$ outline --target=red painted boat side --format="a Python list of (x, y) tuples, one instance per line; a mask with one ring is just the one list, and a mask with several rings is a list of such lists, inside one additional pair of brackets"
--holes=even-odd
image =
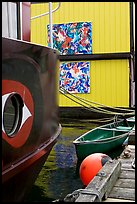
[(50, 152), (61, 132), (61, 125), (59, 124), (58, 111), (58, 71), (57, 73), (58, 65), (58, 55), (54, 49), (30, 43), (24, 41), (2, 38), (2, 189), (3, 201), (23, 201), (39, 173)]

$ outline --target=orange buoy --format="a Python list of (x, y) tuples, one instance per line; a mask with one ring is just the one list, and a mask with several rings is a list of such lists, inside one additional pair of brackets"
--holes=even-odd
[(112, 160), (111, 159), (108, 155), (101, 153), (95, 153), (93, 154), (92, 154), (86, 157), (82, 162), (80, 166), (79, 172), (80, 176), (80, 178), (82, 182), (86, 187), (89, 183), (99, 171), (108, 160)]

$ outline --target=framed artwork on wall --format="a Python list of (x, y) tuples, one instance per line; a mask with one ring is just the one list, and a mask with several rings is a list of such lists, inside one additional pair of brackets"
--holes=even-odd
[(90, 62), (65, 62), (60, 64), (60, 80), (59, 84), (61, 88), (62, 87), (67, 91), (71, 93), (90, 93)]
[[(58, 50), (62, 55), (84, 54), (91, 54), (92, 52), (92, 23), (90, 22), (80, 22), (76, 23), (72, 23), (58, 24), (54, 24), (52, 25), (53, 41), (53, 48)], [(48, 46), (50, 46), (50, 29), (49, 25), (47, 25), (48, 31)]]

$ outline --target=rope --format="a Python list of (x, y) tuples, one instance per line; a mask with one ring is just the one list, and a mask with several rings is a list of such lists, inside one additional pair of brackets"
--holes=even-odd
[(113, 118), (109, 118), (95, 119), (91, 119), (87, 121), (100, 123), (104, 122), (102, 123), (114, 121), (114, 118), (116, 117), (111, 117)]
[[(84, 103), (85, 103), (89, 105), (86, 101), (88, 101), (89, 103), (92, 103), (97, 105), (100, 105), (107, 108), (111, 108), (111, 109), (119, 109), (119, 110), (124, 110), (125, 111), (125, 109), (120, 109), (120, 108), (114, 108), (115, 107), (105, 106), (105, 105), (99, 103), (93, 102), (79, 97), (71, 94), (71, 93), (65, 90), (63, 87), (61, 87), (60, 91), (64, 91), (64, 92), (62, 92), (65, 95), (65, 92), (68, 94), (71, 95), (72, 97), (77, 98), (78, 100), (81, 100), (84, 101)], [(133, 110), (126, 110), (126, 111), (132, 111), (133, 112)], [(105, 111), (108, 112), (108, 111), (103, 109), (103, 111)], [(62, 89), (62, 90), (61, 90)], [(101, 108), (100, 108), (101, 109)], [(110, 111), (109, 112), (110, 112)]]
[[(117, 108), (112, 107), (103, 105), (104, 104), (97, 103), (90, 101), (87, 100), (74, 95), (73, 95), (67, 91), (62, 87), (61, 87), (59, 91), (66, 97), (78, 104), (87, 109), (95, 112), (108, 114), (111, 115), (132, 115), (136, 112), (133, 110), (128, 110)], [(90, 105), (91, 104), (93, 104), (91, 103), (98, 105), (100, 105), (104, 107), (113, 109), (113, 110), (117, 109), (116, 110), (128, 111), (123, 113), (122, 112), (118, 112), (106, 110), (101, 108)], [(71, 96), (69, 98), (68, 94), (69, 95)], [(67, 93), (68, 95), (64, 94)], [(87, 104), (88, 106), (88, 107), (86, 106)], [(71, 98), (73, 97), (74, 99)], [(83, 104), (84, 102), (84, 106)], [(78, 102), (79, 101), (81, 102)]]
[[(96, 102), (90, 101), (86, 99), (81, 98), (77, 96), (77, 98), (78, 98), (85, 101), (89, 102), (90, 104), (94, 103), (92, 104), (100, 105), (106, 108), (116, 109), (117, 110), (121, 110), (125, 111), (126, 110), (121, 108), (115, 107), (107, 106), (103, 104), (98, 103)], [(126, 111), (134, 111), (132, 109), (130, 110), (127, 109)]]

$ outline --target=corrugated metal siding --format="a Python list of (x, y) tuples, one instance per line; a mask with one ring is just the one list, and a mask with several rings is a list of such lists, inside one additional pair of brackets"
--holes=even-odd
[[(91, 89), (90, 94), (75, 94), (76, 96), (89, 100), (103, 104), (111, 106), (121, 106), (125, 107), (128, 105), (129, 97), (129, 77), (128, 60), (102, 60), (100, 61), (94, 61), (90, 62), (91, 66), (90, 74), (91, 84)], [(59, 100), (60, 98), (60, 106), (76, 106), (78, 105), (74, 102), (70, 100), (66, 100), (66, 96), (60, 95)]]
[[(129, 2), (62, 2), (60, 7), (57, 11), (53, 12), (53, 24), (65, 23), (74, 22), (83, 22), (85, 21), (92, 22), (93, 53), (122, 52), (129, 51), (130, 47), (130, 32), (129, 25), (130, 27), (129, 20)], [(47, 15), (40, 18), (31, 21), (31, 38), (32, 42), (36, 42), (40, 44), (47, 45), (47, 26), (49, 23), (49, 16)], [(39, 4), (31, 4), (31, 16), (35, 16), (44, 12), (48, 12), (48, 3), (43, 3)], [(52, 4), (53, 9), (57, 7), (57, 2)]]
[[(92, 28), (93, 54), (102, 53), (130, 52), (130, 32), (129, 9), (129, 2), (62, 2), (59, 9), (53, 13), (53, 24), (65, 23), (74, 22), (92, 22)], [(128, 60), (103, 60), (99, 61), (91, 61), (91, 73), (90, 71), (91, 79), (91, 94), (76, 94), (79, 96), (89, 100), (105, 104), (105, 105), (120, 106), (126, 107), (129, 106), (129, 67)], [(47, 46), (47, 26), (49, 23), (49, 15), (42, 17), (31, 21), (31, 41), (35, 43), (41, 44)], [(48, 3), (32, 4), (31, 7), (31, 16), (35, 16), (48, 11)], [(61, 94), (59, 96), (59, 106), (78, 106)], [(52, 9), (56, 9), (58, 2), (52, 4)]]

